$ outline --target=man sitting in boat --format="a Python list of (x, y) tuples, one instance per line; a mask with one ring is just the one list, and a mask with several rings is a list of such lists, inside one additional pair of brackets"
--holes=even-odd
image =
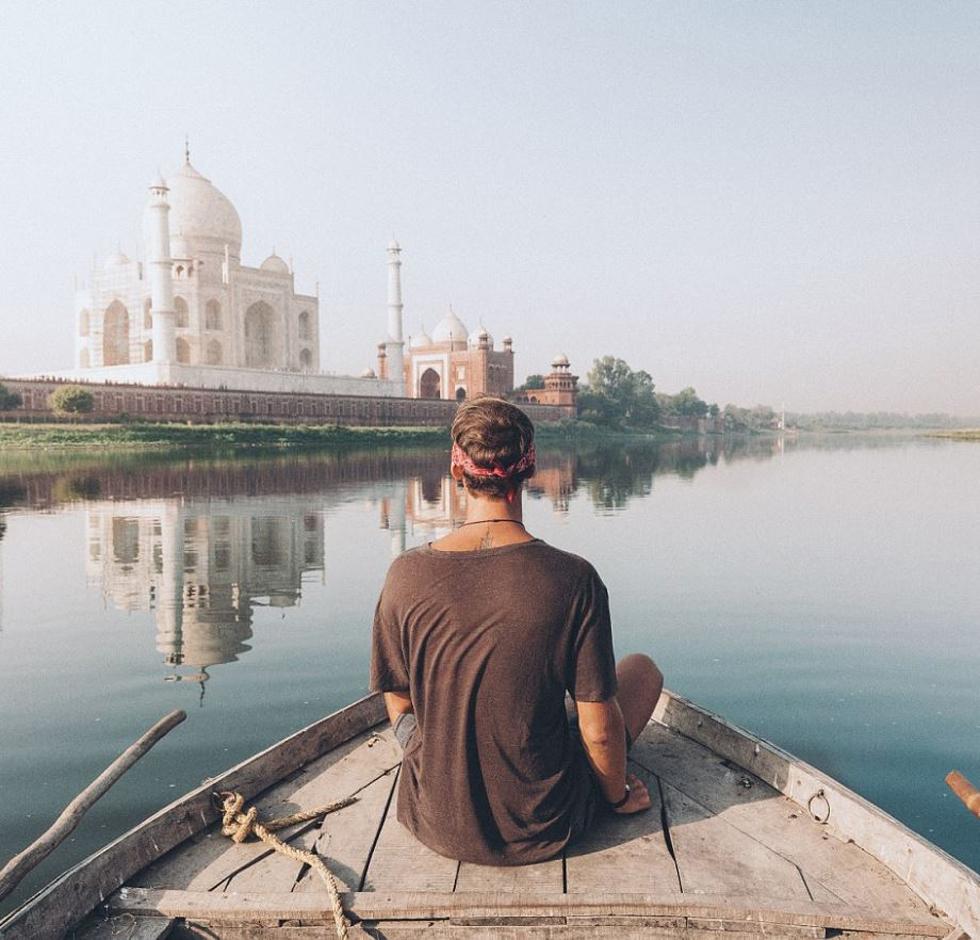
[[(383, 692), (395, 734), (404, 749), (396, 816), (421, 842), (446, 857), (490, 865), (521, 865), (551, 858), (589, 827), (600, 811), (629, 814), (648, 809), (651, 801), (643, 782), (626, 771), (626, 752), (650, 719), (664, 680), (651, 658), (637, 653), (615, 663), (606, 587), (590, 563), (528, 534), (522, 522), (522, 485), (535, 468), (534, 429), (525, 412), (505, 401), (486, 396), (461, 405), (453, 422), (451, 474), (467, 491), (467, 518), (451, 534), (401, 555), (391, 565), (377, 607), (373, 630), (371, 688)], [(575, 706), (566, 712), (566, 690)]]

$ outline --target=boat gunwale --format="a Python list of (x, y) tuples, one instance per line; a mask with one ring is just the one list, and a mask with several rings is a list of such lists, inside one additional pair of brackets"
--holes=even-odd
[(203, 783), (152, 814), (51, 881), (0, 920), (1, 940), (22, 940), (55, 935), (84, 918), (132, 876), (214, 823), (220, 816), (210, 796), (217, 789), (237, 790), (248, 800), (297, 771), (315, 759), (384, 721), (387, 717), (381, 695), (374, 692), (302, 728)]
[[(880, 862), (941, 916), (976, 937), (980, 937), (980, 875), (858, 793), (767, 739), (748, 731), (684, 697), (665, 689), (650, 719), (706, 748), (761, 779), (813, 817), (807, 804), (821, 790), (831, 811), (824, 825), (842, 841), (850, 841)], [(923, 868), (929, 873), (926, 881)]]

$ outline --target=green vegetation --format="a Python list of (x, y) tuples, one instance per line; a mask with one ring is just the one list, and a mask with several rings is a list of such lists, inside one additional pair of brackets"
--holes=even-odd
[(69, 425), (45, 424), (8, 424), (0, 424), (0, 446), (6, 450), (16, 448), (195, 448), (215, 450), (247, 448), (310, 448), (355, 445), (368, 446), (377, 443), (430, 443), (446, 440), (447, 429), (406, 427), (360, 428), (325, 425), (277, 425), (234, 423), (216, 425), (145, 423)]
[(643, 370), (634, 370), (623, 360), (608, 355), (595, 360), (585, 383), (579, 390), (578, 401), (579, 415), (581, 419), (597, 426), (620, 430), (654, 430), (660, 425), (661, 407), (654, 390), (654, 383), (649, 373)]
[(980, 428), (958, 429), (957, 430), (937, 431), (931, 432), (928, 436), (961, 441), (980, 441)]
[[(578, 400), (580, 420), (598, 427), (623, 432), (641, 432), (648, 433), (667, 430), (681, 419), (696, 419), (721, 414), (717, 404), (709, 404), (700, 398), (693, 387), (688, 387), (673, 395), (657, 392), (650, 374), (643, 370), (634, 370), (623, 360), (608, 355), (595, 361), (585, 381), (580, 388)], [(744, 429), (743, 424), (733, 425), (733, 429)]]
[(531, 374), (526, 377), (524, 384), (519, 387), (514, 389), (514, 393), (516, 394), (532, 390), (537, 390), (545, 388), (544, 376), (540, 374)]
[(67, 385), (56, 389), (51, 395), (49, 401), (51, 407), (57, 415), (79, 415), (91, 413), (94, 407), (94, 397), (91, 392), (78, 386)]
[(21, 395), (15, 392), (11, 392), (4, 384), (0, 383), (0, 411), (6, 411), (13, 410), (20, 407), (23, 402)]

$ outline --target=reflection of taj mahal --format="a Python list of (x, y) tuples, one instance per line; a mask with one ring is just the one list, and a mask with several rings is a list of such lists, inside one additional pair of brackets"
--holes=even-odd
[[(124, 503), (88, 510), (88, 577), (117, 608), (128, 611), (155, 611), (157, 647), (178, 678), (206, 679), (206, 667), (234, 661), (250, 647), (246, 643), (252, 636), (253, 606), (292, 607), (299, 599), (304, 572), (324, 570), (323, 518), (308, 502), (283, 497), (262, 499), (260, 514), (246, 502), (191, 504), (175, 501)], [(195, 674), (177, 674), (177, 666), (189, 667)]]

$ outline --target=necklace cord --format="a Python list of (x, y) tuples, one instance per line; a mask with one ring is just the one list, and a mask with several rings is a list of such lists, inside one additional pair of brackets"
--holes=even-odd
[(518, 520), (505, 518), (496, 518), (492, 519), (477, 520), (461, 523), (455, 528), (460, 528), (471, 525), (497, 523), (506, 522), (518, 525), (526, 530), (523, 522)]

